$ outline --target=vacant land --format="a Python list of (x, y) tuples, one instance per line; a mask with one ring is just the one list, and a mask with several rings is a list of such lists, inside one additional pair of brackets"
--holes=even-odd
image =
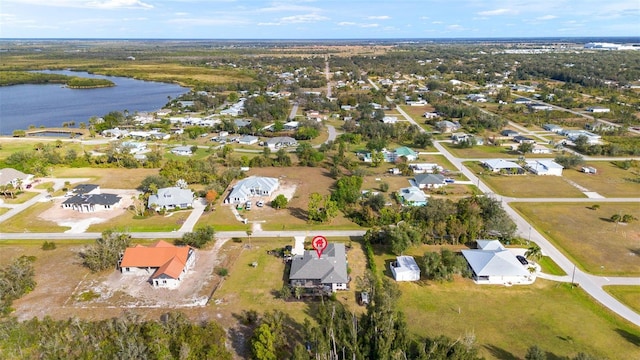
[(637, 169), (631, 169), (625, 170), (618, 167), (609, 162), (601, 161), (595, 162), (587, 162), (586, 165), (591, 166), (597, 169), (597, 174), (586, 174), (573, 169), (568, 169), (563, 171), (563, 176), (575, 182), (591, 191), (596, 192), (605, 197), (640, 197), (640, 183), (630, 180), (640, 178)]
[(524, 175), (503, 175), (492, 173), (483, 167), (477, 162), (466, 162), (463, 164), (480, 177), (484, 183), (488, 185), (496, 194), (509, 197), (530, 198), (556, 198), (587, 197), (579, 190), (570, 184), (561, 177), (555, 176), (539, 176), (528, 173)]
[(605, 286), (604, 289), (606, 291), (614, 297), (635, 311), (640, 313), (640, 286)]
[(638, 258), (640, 251), (640, 222), (636, 221), (625, 224), (612, 222), (608, 219), (615, 214), (637, 214), (638, 204), (626, 203), (601, 203), (599, 209), (591, 210), (589, 204), (553, 203), (514, 203), (510, 205), (529, 221), (557, 247), (581, 268), (589, 273), (603, 275), (640, 276), (640, 262)]
[(64, 178), (88, 178), (92, 179), (86, 183), (97, 184), (102, 188), (123, 189), (134, 189), (138, 187), (144, 178), (151, 175), (158, 175), (158, 169), (134, 169), (112, 168), (55, 168), (53, 172), (53, 177)]
[(56, 221), (46, 220), (40, 217), (41, 214), (57, 205), (52, 201), (45, 202), (39, 202), (14, 216), (8, 221), (2, 222), (2, 232), (12, 233), (31, 232), (37, 233), (52, 232), (63, 232), (69, 230), (71, 226), (60, 226)]

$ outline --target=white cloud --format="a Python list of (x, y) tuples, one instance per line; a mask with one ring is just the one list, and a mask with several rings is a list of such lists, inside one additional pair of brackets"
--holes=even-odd
[(447, 26), (447, 29), (457, 31), (461, 31), (465, 29), (464, 27), (458, 24), (455, 24)]
[(372, 20), (387, 20), (391, 18), (390, 16), (383, 15), (381, 16), (368, 16), (367, 19)]
[(501, 8), (500, 9), (490, 10), (478, 12), (477, 14), (481, 16), (493, 16), (506, 15), (515, 14), (518, 12), (516, 11), (511, 9)]
[(293, 4), (275, 4), (269, 7), (260, 8), (255, 11), (260, 12), (290, 12), (294, 11), (305, 12), (317, 12), (322, 10), (322, 9), (315, 7), (295, 5)]
[(543, 16), (537, 17), (536, 20), (551, 20), (557, 18), (557, 16), (553, 15), (545, 15)]
[(346, 22), (341, 22), (337, 23), (337, 25), (342, 26), (354, 26), (358, 24), (354, 22), (348, 22), (344, 21)]
[(167, 21), (168, 23), (182, 25), (208, 26), (231, 25), (243, 25), (248, 23), (245, 19), (229, 18), (212, 18), (208, 17), (206, 18), (181, 18), (171, 19)]
[(433, 21), (432, 24), (434, 24), (439, 25), (445, 23), (441, 21)]
[(300, 15), (296, 15), (284, 17), (281, 18), (277, 21), (269, 22), (261, 22), (257, 25), (266, 26), (276, 26), (289, 24), (312, 23), (330, 20), (330, 19), (324, 16), (316, 14), (302, 14)]
[(130, 8), (138, 8), (149, 9), (153, 8), (153, 5), (148, 4), (139, 0), (104, 0), (100, 1), (91, 1), (86, 3), (87, 6), (90, 7), (102, 9), (107, 9)]
[(369, 24), (364, 24), (360, 25), (361, 27), (366, 28), (372, 28), (379, 27), (379, 24), (373, 23)]
[(190, 14), (186, 12), (185, 12), (177, 12), (173, 14), (176, 16), (186, 16)]

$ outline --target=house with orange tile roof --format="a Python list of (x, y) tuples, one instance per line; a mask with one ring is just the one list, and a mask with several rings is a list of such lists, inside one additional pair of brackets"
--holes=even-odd
[(181, 281), (186, 273), (195, 261), (195, 249), (189, 246), (177, 246), (161, 240), (152, 245), (148, 246), (137, 245), (126, 249), (119, 263), (119, 267), (122, 274), (127, 275), (148, 275), (150, 283), (155, 287), (174, 288), (179, 286)]

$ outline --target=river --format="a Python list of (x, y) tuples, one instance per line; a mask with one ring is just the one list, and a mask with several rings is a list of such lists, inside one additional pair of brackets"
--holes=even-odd
[(166, 104), (169, 96), (174, 98), (189, 91), (189, 89), (173, 84), (137, 80), (121, 77), (95, 75), (84, 72), (62, 71), (44, 71), (52, 73), (76, 76), (108, 79), (117, 85), (113, 87), (86, 89), (71, 89), (58, 84), (33, 85), (31, 84), (0, 87), (0, 135), (11, 135), (15, 129), (26, 129), (31, 125), (49, 127), (61, 127), (63, 122), (75, 121), (77, 127), (81, 121), (88, 124), (88, 119), (94, 116), (103, 116), (112, 111), (122, 111), (126, 110), (130, 113), (139, 112), (156, 111)]

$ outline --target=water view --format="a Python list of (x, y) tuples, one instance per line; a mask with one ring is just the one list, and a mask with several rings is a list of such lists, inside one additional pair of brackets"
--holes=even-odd
[(61, 127), (63, 122), (75, 121), (77, 127), (80, 122), (88, 123), (89, 118), (93, 116), (102, 116), (112, 111), (122, 111), (126, 110), (131, 113), (157, 110), (167, 103), (169, 97), (173, 98), (189, 90), (178, 85), (137, 80), (129, 78), (95, 75), (84, 72), (60, 71), (46, 71), (52, 73), (76, 76), (108, 79), (117, 85), (113, 87), (88, 89), (70, 89), (58, 84), (44, 85), (19, 85), (0, 87), (0, 135), (11, 135), (15, 129), (27, 129), (30, 125), (50, 127)]

